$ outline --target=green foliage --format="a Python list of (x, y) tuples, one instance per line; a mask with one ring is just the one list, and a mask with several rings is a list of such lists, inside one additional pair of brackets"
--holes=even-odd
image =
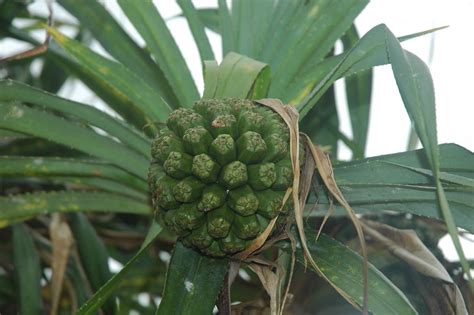
[[(52, 38), (46, 53), (6, 62), (0, 83), (0, 302), (0, 313), (36, 314), (50, 311), (53, 295), (59, 296), (59, 314), (94, 314), (101, 308), (106, 314), (124, 314), (135, 310), (142, 314), (196, 313), (209, 314), (217, 304), (225, 314), (231, 301), (249, 302), (231, 306), (248, 312), (278, 310), (288, 283), (290, 292), (299, 292), (284, 311), (293, 312), (311, 301), (331, 301), (333, 310), (352, 310), (363, 306), (362, 258), (354, 250), (354, 232), (346, 226), (343, 207), (332, 199), (317, 173), (311, 180), (312, 188), (304, 211), (310, 253), (315, 259), (321, 278), (309, 278), (293, 265), (291, 257), (294, 248), (298, 263), (306, 264), (299, 245), (284, 237), (285, 223), (279, 218), (272, 235), (282, 237), (275, 246), (270, 246), (250, 259), (238, 262), (211, 258), (185, 246), (187, 241), (204, 246), (208, 252), (236, 251), (236, 241), (252, 228), (254, 216), (239, 216), (239, 198), (256, 189), (254, 200), (269, 207), (259, 212), (266, 226), (274, 215), (275, 195), (258, 192), (269, 183), (257, 174), (278, 156), (278, 137), (265, 138), (272, 154), (256, 159), (245, 148), (250, 141), (243, 131), (255, 132), (252, 118), (237, 112), (234, 126), (232, 117), (222, 118), (229, 126), (224, 132), (213, 131), (195, 143), (185, 123), (168, 121), (168, 127), (180, 137), (179, 142), (165, 141), (175, 152), (156, 152), (153, 137), (166, 137), (165, 123), (173, 109), (190, 108), (200, 96), (184, 58), (164, 19), (151, 1), (118, 1), (121, 9), (145, 42), (145, 47), (139, 46), (99, 1), (58, 0), (59, 4), (76, 18), (77, 22), (57, 20), (54, 27), (46, 27)], [(334, 178), (347, 201), (362, 218), (414, 230), (455, 281), (451, 295), (460, 290), (466, 300), (473, 299), (462, 273), (457, 277), (453, 271), (461, 265), (466, 273), (470, 266), (460, 247), (458, 227), (474, 234), (473, 188), (474, 184), (473, 153), (453, 144), (437, 145), (434, 90), (428, 68), (419, 58), (402, 48), (400, 42), (438, 30), (434, 29), (396, 38), (383, 23), (359, 38), (353, 21), (367, 4), (367, 0), (312, 0), (304, 1), (248, 0), (218, 1), (218, 8), (196, 9), (190, 0), (177, 0), (183, 13), (176, 18), (185, 18), (199, 52), (205, 83), (203, 100), (233, 97), (244, 99), (278, 98), (294, 107), (299, 113), (300, 127), (316, 143), (330, 147), (335, 161)], [(424, 149), (365, 159), (373, 67), (390, 63), (406, 109)], [(445, 283), (407, 266), (404, 262), (368, 241), (371, 262), (369, 270), (369, 310), (375, 314), (420, 314), (429, 309), (428, 290), (419, 279), (427, 279), (438, 292), (447, 292)], [(11, 38), (35, 45), (42, 44), (32, 37), (30, 32), (47, 22), (47, 17), (30, 14), (26, 3), (10, 0), (0, 0), (0, 39)], [(186, 209), (180, 215), (164, 217), (164, 222), (192, 224), (205, 207), (204, 196), (215, 203), (205, 225), (193, 231), (194, 238), (174, 244), (177, 238), (159, 226), (152, 214), (152, 199), (161, 206), (175, 208), (175, 186)], [(58, 262), (58, 246), (47, 233), (53, 233), (50, 216), (58, 213), (78, 251), (68, 257), (59, 293), (45, 270)], [(107, 104), (112, 113), (55, 95), (72, 76), (80, 80)], [(343, 77), (345, 81), (353, 139), (341, 133), (333, 83)], [(459, 263), (448, 264), (436, 245), (440, 237), (449, 232), (461, 259)], [(291, 185), (291, 162), (288, 157), (275, 165), (275, 185)], [(222, 36), (222, 63), (218, 63), (206, 32), (213, 31)], [(340, 139), (352, 150), (354, 161), (337, 162), (337, 144)], [(221, 175), (243, 167), (253, 172), (240, 181)], [(301, 292), (307, 280), (324, 288), (326, 281), (335, 288)], [(334, 213), (317, 240), (314, 228), (325, 221), (326, 210)], [(218, 109), (206, 105), (199, 113), (211, 122)], [(111, 257), (125, 266), (115, 275), (108, 266)], [(109, 55), (98, 54), (91, 46), (91, 38), (99, 43)], [(345, 51), (334, 56), (334, 43), (340, 39)], [(43, 63), (38, 75), (29, 70), (33, 62)], [(12, 22), (21, 17), (30, 23), (25, 29)], [(63, 34), (63, 25), (76, 31), (72, 39)], [(205, 147), (215, 164), (202, 156), (193, 163)], [(137, 299), (141, 292), (152, 298), (145, 305)], [(200, 191), (196, 196), (182, 193), (188, 186)], [(465, 304), (457, 294), (457, 310), (460, 315)], [(252, 271), (248, 278), (236, 274), (240, 271)], [(218, 144), (228, 143), (230, 148), (223, 151)], [(402, 219), (405, 213), (414, 216), (409, 220)], [(451, 305), (443, 295), (439, 302)], [(190, 180), (190, 175), (200, 178), (202, 182)], [(220, 223), (209, 229), (209, 221)], [(151, 156), (155, 159), (148, 173)], [(289, 283), (293, 269), (295, 281)], [(156, 182), (166, 173), (166, 180)], [(176, 214), (176, 208), (165, 213)]]

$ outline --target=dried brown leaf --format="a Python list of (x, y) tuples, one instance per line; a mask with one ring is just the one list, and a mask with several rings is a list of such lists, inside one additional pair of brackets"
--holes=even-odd
[(53, 315), (57, 314), (66, 269), (70, 251), (73, 244), (73, 238), (72, 233), (67, 223), (63, 221), (61, 215), (57, 213), (52, 215), (52, 219), (49, 227), (49, 231), (52, 247), (52, 260), (51, 264), (52, 269), (51, 292), (52, 292), (51, 307), (51, 314)]
[[(435, 294), (437, 306), (443, 308), (443, 314), (450, 315), (468, 315), (461, 292), (444, 267), (418, 237), (415, 231), (411, 230), (400, 230), (384, 224), (372, 221), (364, 220), (361, 222), (364, 230), (374, 241), (381, 245), (393, 255), (406, 263), (419, 273), (426, 277), (429, 284), (426, 289)], [(418, 285), (426, 285), (426, 283), (420, 284)], [(431, 298), (435, 297), (430, 294)]]
[[(364, 235), (360, 221), (352, 208), (348, 203), (336, 183), (333, 172), (332, 164), (328, 154), (316, 145), (313, 145), (309, 137), (303, 134), (306, 146), (311, 151), (311, 156), (306, 158), (308, 159), (313, 158), (316, 164), (317, 169), (326, 187), (330, 193), (345, 209), (356, 230), (360, 244), (363, 258), (364, 258), (363, 263), (364, 289), (363, 295), (364, 299), (363, 306), (363, 313), (368, 315), (368, 265), (367, 252)], [(352, 304), (354, 304), (351, 299), (347, 297), (345, 293), (343, 295), (339, 289), (338, 291)]]

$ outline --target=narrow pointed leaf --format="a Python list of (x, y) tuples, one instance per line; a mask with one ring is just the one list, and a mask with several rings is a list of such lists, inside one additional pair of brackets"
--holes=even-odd
[(329, 146), (331, 154), (335, 157), (337, 157), (338, 148), (337, 145), (341, 137), (338, 132), (339, 128), (339, 119), (337, 109), (334, 89), (332, 88), (327, 91), (319, 101), (320, 103), (311, 110), (300, 123), (301, 131), (307, 134), (312, 139), (313, 143), (317, 143), (322, 146)]
[(218, 83), (219, 79), (219, 66), (216, 61), (212, 60), (210, 61), (204, 61), (204, 89), (203, 98), (214, 98), (216, 93)]
[(271, 0), (262, 0), (258, 1), (246, 0), (234, 0), (232, 3), (232, 16), (234, 28), (235, 47), (234, 51), (240, 54), (254, 58), (256, 58), (257, 54), (265, 44), (271, 44), (266, 39), (271, 20), (274, 18), (273, 11), (277, 6), (275, 1)]
[(148, 215), (152, 212), (147, 203), (138, 201), (134, 199), (111, 193), (99, 192), (49, 192), (47, 193), (38, 193), (14, 195), (6, 197), (0, 197), (0, 225), (8, 224), (8, 222), (17, 219), (23, 219), (39, 215), (48, 214), (56, 212), (75, 212), (84, 211), (97, 212), (104, 211), (108, 212), (127, 213), (144, 215)]
[(34, 137), (30, 135), (25, 136), (27, 137), (15, 139), (11, 141), (0, 146), (0, 153), (5, 156), (34, 156), (65, 157), (84, 158), (86, 154), (76, 150), (63, 145), (59, 144), (43, 139)]
[(335, 42), (350, 26), (355, 18), (362, 10), (367, 5), (368, 1), (364, 0), (352, 0), (343, 2), (325, 1), (308, 1), (298, 9), (299, 11), (293, 23), (288, 25), (285, 33), (280, 34), (279, 45), (274, 54), (269, 60), (263, 59), (266, 62), (270, 64), (274, 73), (274, 78), (270, 90), (270, 95), (278, 97), (284, 93), (285, 89), (291, 81), (295, 79), (297, 73), (307, 64), (309, 60), (322, 60), (332, 48)]
[[(271, 0), (257, 1), (246, 0), (254, 7), (252, 9), (254, 12), (252, 23), (249, 23), (249, 33), (243, 33), (245, 39), (240, 39), (240, 41), (252, 40), (251, 48), (247, 55), (259, 60), (259, 55), (265, 45), (269, 43), (268, 38), (275, 30), (271, 26), (274, 20), (278, 18), (276, 14), (280, 8), (284, 6), (281, 2), (278, 6), (275, 6), (275, 1)], [(255, 34), (254, 30), (259, 30), (259, 32)]]
[(148, 159), (118, 143), (109, 138), (102, 136), (89, 129), (72, 122), (48, 113), (17, 104), (12, 104), (0, 103), (0, 128), (21, 132), (45, 139), (77, 149), (94, 156), (105, 159), (137, 176), (141, 178), (146, 178), (147, 171)]
[(223, 55), (225, 56), (229, 53), (235, 50), (235, 41), (232, 20), (227, 4), (225, 0), (218, 0), (218, 4), (219, 20), (220, 27), (222, 40), (222, 47)]
[[(109, 257), (106, 247), (92, 225), (84, 214), (80, 213), (71, 213), (69, 215), (71, 228), (74, 235), (75, 243), (79, 252), (82, 265), (93, 290), (96, 291), (109, 280), (112, 275), (109, 269), (108, 261)], [(105, 303), (104, 311), (108, 313), (112, 314), (114, 309), (114, 304), (112, 300), (110, 300)]]
[(20, 310), (19, 313), (27, 315), (32, 315), (43, 314), (44, 310), (41, 294), (41, 268), (39, 256), (34, 244), (32, 237), (25, 225), (21, 224), (15, 224), (12, 229), (13, 233), (12, 238), (14, 271), (17, 292), (16, 296)]
[(149, 229), (146, 237), (139, 251), (126, 263), (124, 267), (101, 287), (94, 295), (94, 296), (83, 305), (81, 307), (77, 313), (77, 315), (95, 314), (95, 313), (113, 293), (119, 286), (121, 282), (124, 278), (130, 269), (134, 264), (146, 251), (160, 233), (162, 229), (160, 225), (154, 221), (153, 221)]
[(37, 105), (63, 113), (74, 118), (79, 118), (82, 122), (93, 125), (105, 131), (112, 136), (116, 137), (124, 143), (141, 153), (148, 158), (149, 152), (150, 141), (140, 132), (131, 126), (91, 106), (68, 100), (18, 82), (8, 80), (6, 81), (0, 81), (0, 101), (19, 101)]
[[(347, 200), (357, 213), (372, 213), (384, 211), (393, 211), (410, 213), (442, 220), (437, 200), (435, 179), (430, 171), (430, 165), (422, 149), (409, 152), (377, 157), (340, 164), (334, 167), (334, 173), (336, 181)], [(450, 144), (439, 146), (440, 155), (441, 177), (455, 176), (458, 182), (454, 184), (446, 181), (445, 186), (446, 194), (456, 225), (469, 231), (474, 232), (474, 205), (472, 201), (473, 187), (462, 182), (471, 183), (474, 178), (474, 154), (459, 146)], [(323, 210), (329, 208), (329, 201), (324, 196), (324, 191), (318, 189), (318, 206)], [(343, 210), (338, 205), (334, 205), (334, 215), (343, 214)], [(311, 197), (308, 204), (312, 204), (316, 200)]]
[(186, 19), (188, 23), (198, 49), (202, 61), (209, 60), (216, 60), (213, 51), (208, 38), (205, 32), (205, 28), (200, 18), (199, 13), (195, 8), (191, 0), (178, 0), (177, 2), (183, 12), (183, 15)]
[[(298, 80), (291, 83), (285, 91), (284, 99), (291, 104), (298, 105), (300, 113), (300, 117), (304, 117), (307, 112), (317, 101), (331, 84), (341, 77), (352, 75), (360, 71), (366, 70), (379, 65), (383, 65), (388, 63), (385, 41), (385, 25), (381, 24), (374, 27), (368, 32), (349, 50), (339, 55), (327, 58), (323, 61), (319, 61), (312, 63), (308, 63), (305, 68), (298, 76)], [(436, 28), (430, 30), (401, 37), (400, 40), (405, 40), (430, 33), (438, 30), (442, 28)]]
[(171, 109), (161, 96), (139, 76), (121, 64), (104, 57), (94, 52), (85, 46), (63, 35), (55, 29), (49, 28), (48, 31), (60, 46), (83, 67), (85, 71), (93, 75), (116, 93), (133, 104), (138, 112), (140, 112), (153, 121), (164, 121)]
[(385, 29), (387, 45), (387, 56), (390, 61), (395, 79), (405, 106), (408, 113), (419, 138), (424, 148), (434, 175), (436, 186), (437, 197), (441, 213), (457, 252), (460, 258), (460, 262), (469, 280), (471, 288), (474, 290), (474, 282), (471, 276), (469, 263), (468, 263), (462, 248), (460, 241), (457, 227), (449, 206), (446, 194), (440, 180), (439, 170), (440, 166), (439, 161), (439, 153), (437, 143), (435, 100), (433, 82), (427, 65), (419, 58), (415, 55), (407, 51), (403, 50), (400, 43), (394, 35), (387, 29)]
[(113, 165), (105, 163), (100, 161), (62, 158), (40, 157), (20, 157), (14, 156), (8, 157), (4, 156), (0, 156), (0, 174), (2, 177), (27, 176), (44, 177), (65, 176), (88, 177), (93, 177), (109, 179), (122, 183), (140, 190), (144, 192), (148, 191), (147, 185), (145, 181), (141, 180)]
[(199, 95), (189, 70), (181, 53), (163, 19), (151, 0), (142, 1), (138, 6), (136, 2), (125, 0), (119, 0), (118, 2), (124, 12), (146, 42), (148, 49), (160, 67), (163, 71), (176, 95), (180, 105), (184, 107), (190, 107), (195, 100), (199, 99)]
[[(363, 158), (367, 140), (368, 132), (372, 86), (372, 69), (359, 72), (345, 78), (345, 82), (347, 102), (350, 115), (353, 137), (353, 141), (357, 143), (360, 149), (360, 154), (353, 153), (353, 158)], [(359, 39), (359, 36), (354, 24), (344, 35), (341, 39), (345, 48), (349, 48), (356, 44)]]
[[(356, 304), (362, 307), (363, 276), (361, 271), (363, 258), (358, 254), (349, 248), (335, 240), (322, 233), (316, 241), (316, 233), (307, 231), (308, 245), (312, 255), (324, 276)], [(369, 296), (368, 300), (369, 306), (369, 310), (374, 314), (395, 314), (399, 315), (418, 314), (406, 296), (386, 277), (375, 267), (369, 263)], [(305, 260), (300, 248), (297, 252), (297, 259), (301, 264), (305, 265)]]
[(38, 79), (40, 88), (51, 93), (57, 93), (64, 84), (68, 78), (68, 74), (64, 69), (60, 67), (50, 58), (45, 58), (45, 60), (40, 74)]
[(128, 35), (120, 25), (110, 14), (99, 1), (93, 0), (87, 0), (85, 3), (72, 0), (59, 0), (59, 3), (67, 10), (82, 22), (82, 26), (91, 31), (94, 36), (111, 55), (129, 69), (137, 74), (151, 87), (158, 90), (159, 94), (170, 104), (174, 104), (177, 100), (168, 82), (161, 69), (155, 64), (146, 51), (137, 45)]
[[(147, 130), (143, 127), (149, 125), (149, 119), (140, 111), (136, 108), (133, 102), (129, 98), (124, 96), (120, 91), (110, 88), (109, 83), (96, 76), (86, 68), (82, 67), (78, 62), (74, 61), (71, 57), (62, 55), (54, 51), (54, 49), (50, 49), (49, 51), (54, 57), (54, 61), (69, 72), (72, 75), (78, 78), (83, 83), (110, 107), (115, 112), (125, 120), (139, 130)], [(49, 47), (56, 47), (58, 51), (61, 49), (56, 42), (51, 41)]]
[(148, 194), (143, 192), (138, 191), (125, 184), (119, 183), (108, 179), (92, 177), (78, 177), (60, 176), (51, 177), (51, 183), (62, 184), (66, 186), (68, 190), (74, 190), (81, 191), (94, 189), (100, 191), (114, 193), (128, 197), (130, 197), (142, 202), (146, 203), (148, 200)]
[(12, 131), (0, 129), (0, 139), (4, 140), (5, 139), (16, 139), (23, 138), (21, 139), (27, 138), (30, 136), (20, 133)]
[(222, 286), (224, 278), (229, 266), (229, 261), (226, 259), (215, 259), (201, 254), (196, 251), (186, 247), (179, 242), (175, 246), (167, 274), (162, 300), (156, 314), (211, 314)]
[(266, 34), (264, 42), (260, 44), (260, 48), (257, 52), (257, 60), (271, 60), (276, 51), (281, 45), (290, 27), (294, 30), (294, 24), (293, 22), (297, 20), (297, 16), (300, 11), (300, 8), (307, 3), (300, 1), (279, 1), (277, 6), (274, 8), (272, 20), (269, 29), (272, 30)]

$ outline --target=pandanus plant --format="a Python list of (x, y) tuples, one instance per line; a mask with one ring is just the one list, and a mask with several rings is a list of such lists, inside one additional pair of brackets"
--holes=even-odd
[[(472, 306), (473, 282), (459, 240), (460, 231), (474, 233), (473, 184), (474, 158), (471, 152), (454, 144), (437, 145), (434, 90), (429, 70), (420, 58), (402, 48), (401, 42), (436, 30), (430, 30), (396, 38), (385, 25), (377, 25), (360, 39), (353, 22), (368, 0), (326, 1), (233, 0), (230, 8), (225, 0), (219, 0), (217, 9), (196, 9), (190, 0), (177, 1), (188, 24), (202, 62), (205, 87), (202, 97), (165, 21), (151, 1), (118, 0), (118, 4), (145, 42), (144, 48), (137, 44), (103, 5), (95, 1), (58, 0), (58, 4), (78, 19), (78, 24), (29, 14), (24, 3), (7, 0), (0, 2), (1, 36), (14, 38), (37, 46), (31, 52), (3, 60), (8, 78), (0, 82), (0, 170), (2, 187), (0, 201), (0, 314), (76, 313), (124, 314), (133, 311), (144, 314), (211, 314), (217, 305), (219, 313), (336, 314), (359, 312), (378, 314), (427, 314), (440, 307), (442, 314), (466, 314)], [(390, 64), (406, 109), (424, 149), (370, 158), (365, 158), (373, 67)], [(76, 77), (107, 104), (107, 111), (55, 95), (68, 77)], [(353, 135), (352, 140), (340, 131), (333, 83), (344, 77)], [(438, 239), (449, 232), (460, 258), (460, 263), (448, 263), (436, 246)], [(223, 58), (219, 65), (207, 35), (209, 29), (221, 35)], [(354, 153), (350, 162), (337, 161), (337, 142), (343, 140)], [(28, 33), (39, 26), (48, 30), (48, 41), (43, 45)], [(105, 57), (89, 47), (91, 37), (109, 53)], [(108, 267), (111, 257), (125, 266), (113, 275)], [(11, 22), (19, 16), (33, 23), (21, 29)], [(39, 76), (29, 72), (32, 61), (43, 62)], [(64, 26), (77, 30), (75, 38), (66, 37), (61, 31)], [(333, 46), (342, 39), (343, 53), (334, 54)]]

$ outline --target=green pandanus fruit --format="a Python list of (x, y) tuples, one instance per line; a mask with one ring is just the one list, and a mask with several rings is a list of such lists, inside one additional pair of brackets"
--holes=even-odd
[(167, 127), (161, 129), (152, 144), (152, 159), (149, 175), (149, 185), (155, 211), (167, 228), (178, 235), (183, 244), (211, 256), (220, 257), (229, 256), (244, 250), (267, 228), (269, 222), (287, 209), (288, 205), (281, 209), (286, 189), (292, 185), (293, 177), (289, 148), (289, 130), (284, 121), (271, 109), (248, 100), (227, 98), (222, 100), (202, 100), (195, 103), (193, 108), (179, 109), (171, 113), (167, 121)]

